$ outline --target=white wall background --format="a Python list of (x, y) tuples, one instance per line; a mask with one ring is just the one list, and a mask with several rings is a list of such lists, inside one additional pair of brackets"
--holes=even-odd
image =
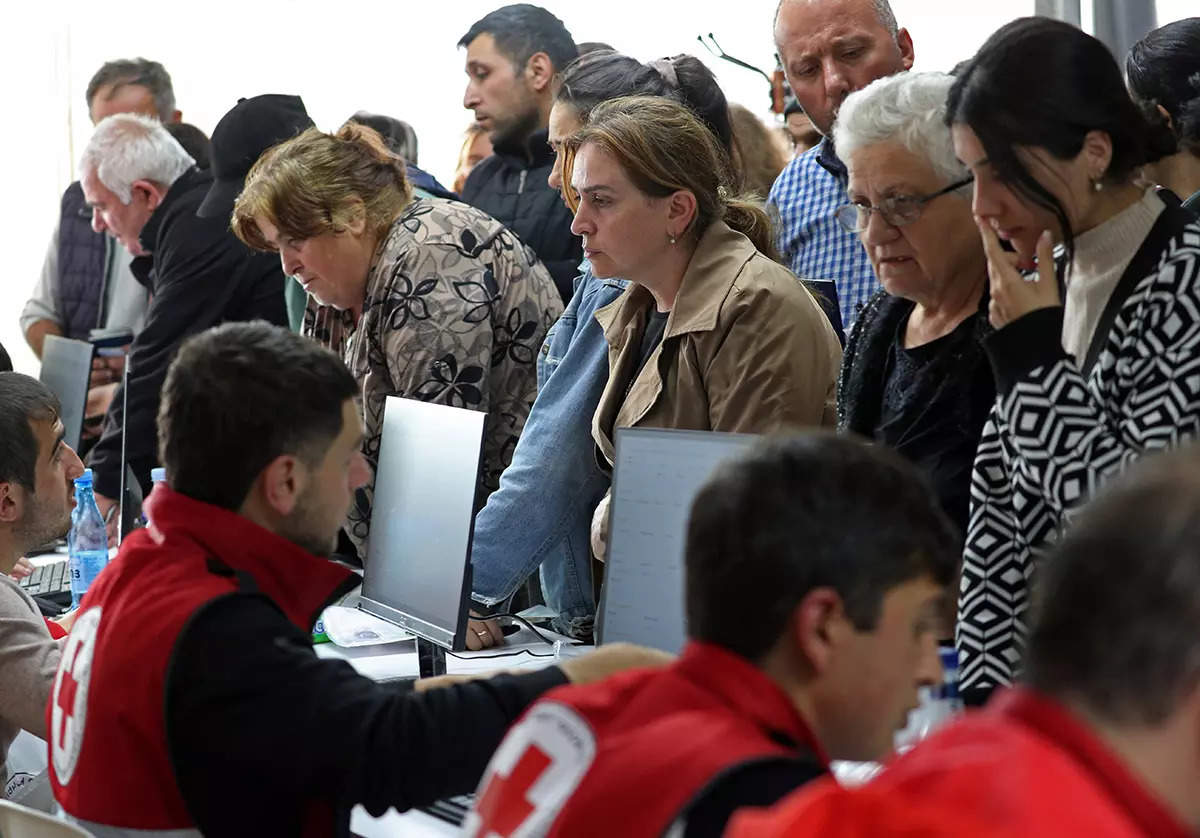
[[(20, 371), (36, 374), (37, 363), (20, 333), (17, 318), (40, 268), (62, 190), (74, 178), (74, 164), (91, 131), (83, 95), (90, 76), (107, 59), (140, 55), (163, 62), (171, 74), (183, 118), (208, 133), (239, 97), (271, 92), (300, 94), (318, 126), (331, 130), (357, 109), (366, 109), (408, 120), (420, 136), (420, 165), (449, 185), (462, 133), (471, 116), (461, 105), (465, 80), (462, 51), (454, 45), (473, 22), (505, 0), (454, 0), (450, 2), (291, 0), (190, 3), (137, 0), (87, 5), (52, 0), (13, 8), (0, 38), (0, 77), (6, 80), (7, 115), (0, 136), (0, 219), (5, 255), (0, 272), (0, 339)], [(603, 41), (644, 60), (687, 51), (702, 58), (713, 68), (729, 98), (767, 116), (769, 91), (760, 76), (711, 57), (696, 41), (696, 35), (712, 32), (728, 52), (770, 71), (774, 65), (771, 21), (777, 0), (543, 0), (542, 5), (561, 17), (577, 41)], [(1014, 17), (1032, 13), (1034, 0), (1008, 0), (987, 4), (957, 0), (892, 0), (898, 19), (914, 35), (917, 69), (944, 70), (972, 54), (993, 30)], [(1159, 0), (1159, 23), (1194, 13), (1194, 0)]]

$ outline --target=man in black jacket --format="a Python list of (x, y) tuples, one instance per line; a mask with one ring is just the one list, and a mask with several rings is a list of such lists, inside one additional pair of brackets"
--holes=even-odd
[(155, 449), (155, 422), (162, 383), (173, 354), (183, 338), (224, 321), (261, 319), (285, 325), (284, 278), (276, 258), (249, 250), (231, 234), (228, 217), (197, 218), (196, 210), (211, 186), (211, 175), (192, 166), (194, 161), (157, 121), (131, 113), (108, 117), (99, 124), (81, 160), (81, 182), (88, 204), (93, 210), (93, 227), (118, 239), (134, 256), (132, 272), (153, 294), (145, 325), (134, 341), (129, 358), (128, 417), (119, 390), (105, 419), (104, 433), (91, 455), (97, 501), (106, 516), (119, 494), (121, 463), (121, 429), (125, 428), (126, 458), (143, 490), (149, 490), (151, 468), (158, 464)]
[(475, 680), (439, 679), (417, 683), (376, 684), (343, 661), (318, 658), (310, 634), (322, 608), (358, 581), (350, 570), (325, 560), (355, 490), (368, 478), (355, 380), (335, 354), (296, 334), (261, 323), (228, 323), (184, 342), (165, 377), (157, 435), (168, 483), (154, 490), (151, 527), (134, 533), (85, 597), (55, 680), (50, 730), (54, 795), (67, 814), (98, 835), (267, 835), (347, 835), (350, 809), (358, 803), (377, 815), (391, 806), (403, 809), (472, 790), (506, 728), (540, 693), (569, 681), (586, 683), (627, 667), (662, 663), (663, 655), (618, 644), (537, 672)]
[(553, 80), (579, 53), (563, 22), (544, 9), (526, 3), (502, 7), (476, 22), (457, 44), (466, 48), (466, 71), (469, 78), (463, 106), (474, 111), (476, 122), (488, 132), (495, 152), (473, 169), (462, 191), (462, 199), (505, 224), (533, 249), (550, 272), (565, 303), (570, 299), (582, 254), (582, 242), (569, 231), (573, 216), (547, 182), (556, 157), (548, 145), (548, 120), (553, 98)]

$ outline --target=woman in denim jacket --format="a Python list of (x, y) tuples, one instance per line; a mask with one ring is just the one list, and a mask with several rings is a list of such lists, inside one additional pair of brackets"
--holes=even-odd
[[(539, 570), (546, 603), (558, 613), (554, 629), (583, 639), (591, 635), (596, 606), (593, 588), (589, 528), (593, 510), (609, 488), (610, 476), (598, 468), (591, 431), (592, 415), (608, 380), (608, 345), (594, 312), (614, 301), (629, 283), (620, 279), (596, 279), (585, 261), (564, 313), (548, 333), (538, 360), (538, 394), (509, 466), (501, 477), (500, 485), (476, 518), (472, 557), (475, 612), (482, 615), (500, 612), (529, 575)], [(565, 70), (549, 119), (549, 140), (559, 153), (548, 183), (562, 189), (564, 164), (560, 142), (585, 123), (595, 105), (610, 99), (634, 94), (663, 96), (687, 104), (702, 118), (728, 152), (733, 144), (726, 100), (710, 71), (693, 56), (680, 56), (647, 64), (607, 50), (584, 55)], [(484, 648), (503, 643), (503, 635), (495, 621), (471, 621), (467, 647)]]

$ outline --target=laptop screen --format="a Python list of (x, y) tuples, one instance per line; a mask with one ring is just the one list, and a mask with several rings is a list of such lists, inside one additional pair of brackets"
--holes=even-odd
[(469, 591), (469, 555), (485, 413), (390, 396), (386, 401), (376, 474), (369, 544), (363, 584), (364, 609), (444, 647), (455, 648), (464, 628)]
[(709, 432), (628, 428), (617, 430), (609, 531), (609, 543), (599, 620), (599, 641), (603, 643), (624, 641), (677, 653), (686, 641), (684, 594), (684, 559), (687, 521), (693, 498), (720, 462), (739, 453), (757, 440), (757, 436)]

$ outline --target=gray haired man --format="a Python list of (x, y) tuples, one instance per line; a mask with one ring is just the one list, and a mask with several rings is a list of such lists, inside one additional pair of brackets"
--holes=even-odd
[[(133, 257), (116, 242), (92, 231), (80, 184), (76, 182), (69, 186), (61, 198), (59, 219), (50, 240), (40, 277), (19, 319), (28, 344), (40, 358), (47, 334), (86, 339), (90, 330), (99, 327), (127, 327), (136, 333), (143, 323), (148, 302), (147, 292), (133, 277), (128, 266)], [(161, 63), (142, 58), (108, 61), (94, 74), (85, 91), (89, 118), (93, 125), (115, 113), (142, 113), (168, 123), (179, 121), (171, 78)], [(93, 384), (100, 385), (120, 369), (102, 370), (93, 376)]]
[(191, 158), (158, 120), (134, 114), (118, 114), (100, 121), (80, 162), (82, 191), (92, 212), (92, 227), (119, 240), (133, 255), (132, 272), (152, 294), (145, 324), (131, 346), (126, 413), (119, 390), (108, 411), (102, 436), (90, 455), (100, 512), (108, 514), (119, 493), (121, 462), (121, 428), (125, 430), (126, 460), (144, 491), (149, 489), (151, 468), (157, 465), (156, 422), (161, 384), (177, 345), (190, 335), (226, 321), (263, 319), (278, 325), (287, 325), (283, 293), (284, 279), (277, 259), (250, 251), (231, 234), (228, 217), (198, 218), (195, 212), (213, 182), (210, 174), (194, 167)]

